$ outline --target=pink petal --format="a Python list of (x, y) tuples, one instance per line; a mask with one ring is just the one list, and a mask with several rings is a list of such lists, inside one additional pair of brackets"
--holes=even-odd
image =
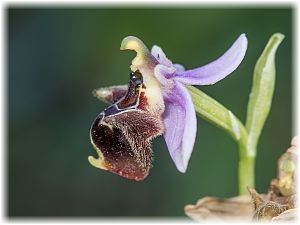
[(195, 111), (192, 101), (191, 97), (186, 89), (183, 85), (176, 81), (171, 94), (164, 97), (166, 109), (163, 115), (164, 121), (165, 130), (164, 137), (170, 154), (178, 170), (183, 173), (186, 171), (188, 164), (193, 148), (195, 140), (197, 128), (197, 123)]
[(221, 57), (214, 61), (208, 64), (198, 68), (181, 72), (176, 73), (173, 78), (182, 83), (189, 85), (208, 85), (213, 84), (223, 79), (237, 68), (242, 61), (245, 55), (247, 48), (247, 39), (245, 34), (241, 34), (237, 40), (234, 43)]
[(165, 54), (159, 46), (155, 45), (154, 45), (151, 50), (151, 53), (156, 59), (159, 63), (160, 64), (164, 65), (165, 66), (172, 67), (172, 62), (167, 58)]

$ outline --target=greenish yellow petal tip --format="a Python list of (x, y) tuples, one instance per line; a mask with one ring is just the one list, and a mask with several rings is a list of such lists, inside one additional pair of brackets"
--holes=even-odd
[(151, 55), (149, 50), (146, 46), (139, 38), (132, 36), (127, 36), (122, 40), (120, 50), (134, 50), (137, 54), (137, 55), (132, 61), (131, 70), (134, 71), (138, 70), (140, 66), (145, 65), (151, 63)]
[(100, 169), (107, 170), (107, 169), (104, 164), (103, 160), (99, 157), (100, 158), (96, 158), (93, 156), (89, 156), (88, 159), (89, 163), (93, 166)]
[(271, 38), (274, 39), (275, 39), (280, 42), (285, 38), (285, 35), (281, 33), (274, 33)]
[(122, 40), (120, 50), (133, 50), (137, 52), (139, 54), (145, 54), (149, 53), (149, 51), (145, 44), (138, 38), (134, 36), (127, 36)]

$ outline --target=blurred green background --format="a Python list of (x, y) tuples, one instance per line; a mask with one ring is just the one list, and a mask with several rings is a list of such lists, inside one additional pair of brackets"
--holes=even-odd
[(285, 34), (286, 38), (279, 48), (276, 61), (277, 69), (277, 80), (272, 109), (259, 142), (256, 172), (256, 183), (258, 192), (266, 192), (271, 178), (276, 177), (276, 160), (289, 145), (292, 134), (292, 81), (293, 7), (271, 8), (231, 8), (227, 7), (211, 8), (199, 5), (182, 8), (144, 8), (126, 6), (122, 8), (95, 7), (81, 9), (76, 7), (64, 8), (34, 7), (30, 8), (7, 6), (8, 102), (8, 199), (7, 216), (128, 216), (167, 217), (184, 216), (183, 207), (187, 204), (193, 204), (200, 198), (206, 196), (230, 197), (237, 195), (237, 165), (238, 161), (237, 146), (228, 134), (199, 118), (196, 144), (186, 174), (178, 172), (170, 157), (162, 137), (153, 140), (155, 159), (150, 174), (147, 179), (141, 182), (131, 181), (93, 167), (87, 161), (88, 155), (96, 155), (89, 139), (89, 128), (96, 115), (107, 106), (99, 101), (90, 94), (94, 88), (127, 83), (131, 59), (135, 54), (130, 51), (119, 51), (120, 41), (128, 35), (134, 35), (140, 38), (150, 47), (155, 44), (161, 46), (167, 55), (173, 62), (183, 64), (187, 69), (203, 65), (215, 59), (225, 52), (241, 33), (246, 33), (249, 43), (246, 56), (242, 64), (231, 76), (212, 86), (203, 86), (199, 88), (225, 105), (244, 122), (247, 103), (252, 81), (252, 74), (255, 63), (271, 35), (276, 31)]

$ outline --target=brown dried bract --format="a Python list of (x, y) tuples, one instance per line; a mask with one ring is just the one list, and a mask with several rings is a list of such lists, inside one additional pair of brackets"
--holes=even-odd
[[(270, 184), (267, 201), (262, 200), (262, 199), (255, 189), (248, 187), (247, 188), (252, 198), (254, 207), (254, 212), (253, 219), (259, 221), (265, 220), (270, 221), (276, 217), (275, 221), (276, 220), (281, 220), (289, 217), (280, 216), (283, 212), (296, 208), (297, 201), (296, 196), (296, 172), (297, 158), (298, 138), (294, 137), (291, 143), (291, 147), (279, 158), (278, 163), (278, 177), (272, 180)], [(293, 215), (288, 218), (296, 217)]]
[(250, 194), (252, 198), (252, 202), (254, 206), (254, 210), (253, 220), (258, 221), (266, 220), (270, 220), (274, 217), (278, 216), (279, 215), (288, 209), (288, 205), (283, 205), (277, 202), (271, 201), (269, 199), (265, 200), (256, 192), (256, 190), (250, 187), (247, 187), (247, 189)]
[(186, 215), (195, 220), (201, 222), (208, 220), (227, 221), (235, 221), (239, 220), (244, 222), (257, 221), (270, 221), (274, 222), (291, 221), (295, 221), (297, 217), (296, 179), (296, 171), (298, 151), (298, 138), (294, 137), (291, 143), (291, 147), (278, 159), (278, 177), (270, 182), (270, 186), (268, 194), (258, 194), (254, 188), (247, 187), (250, 196), (239, 196), (227, 199), (223, 199), (212, 197), (205, 197), (201, 199), (194, 205), (188, 205), (184, 208)]
[(252, 205), (250, 196), (240, 196), (228, 199), (224, 199), (212, 197), (205, 197), (201, 199), (194, 205), (188, 205), (184, 208), (186, 215), (193, 219), (197, 221), (202, 222), (206, 220), (225, 221), (231, 221), (235, 220), (236, 221), (240, 220), (247, 221), (251, 221), (252, 217)]

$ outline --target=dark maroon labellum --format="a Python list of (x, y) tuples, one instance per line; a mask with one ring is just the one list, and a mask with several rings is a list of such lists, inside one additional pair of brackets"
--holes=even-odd
[(93, 123), (90, 132), (91, 141), (99, 154), (100, 159), (99, 163), (102, 165), (93, 165), (97, 167), (108, 170), (121, 176), (129, 179), (140, 180), (144, 179), (148, 174), (151, 166), (152, 152), (150, 144), (151, 138), (161, 134), (163, 131), (163, 125), (161, 119), (154, 116), (149, 113), (138, 108), (143, 81), (142, 76), (138, 71), (130, 74), (130, 79), (127, 92), (125, 96), (107, 108), (101, 113), (97, 117)]

